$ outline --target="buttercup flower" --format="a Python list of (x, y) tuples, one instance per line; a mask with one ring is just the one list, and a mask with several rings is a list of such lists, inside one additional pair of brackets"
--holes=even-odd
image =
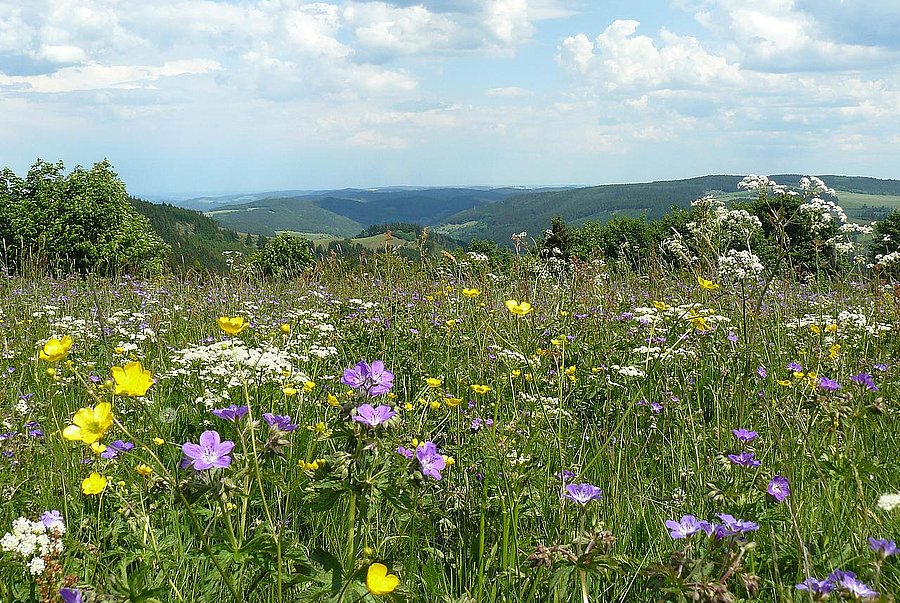
[(138, 360), (125, 365), (124, 367), (112, 367), (111, 370), (115, 384), (115, 394), (133, 397), (137, 397), (144, 396), (149, 388), (154, 384), (150, 371), (146, 370)]
[(106, 487), (108, 482), (107, 478), (95, 472), (83, 480), (82, 485), (82, 492), (86, 495), (97, 495), (103, 492)]
[(39, 359), (51, 362), (55, 362), (65, 359), (71, 348), (73, 342), (70, 336), (66, 335), (61, 339), (57, 339), (53, 338), (47, 341), (39, 352)]
[(469, 298), (474, 298), (480, 295), (481, 291), (476, 288), (463, 288), (462, 291), (463, 295)]
[(242, 317), (223, 317), (225, 316), (217, 318), (217, 324), (222, 331), (231, 336), (235, 336), (243, 332), (250, 326), (248, 321)]
[(716, 291), (721, 287), (716, 283), (710, 280), (707, 280), (702, 277), (698, 276), (697, 279), (699, 285), (702, 289), (712, 291)]
[(102, 402), (93, 407), (85, 407), (78, 410), (73, 417), (72, 424), (63, 429), (63, 437), (69, 440), (82, 442), (86, 444), (94, 444), (102, 438), (112, 425), (114, 419), (110, 403)]
[(473, 392), (477, 394), (482, 395), (487, 393), (491, 391), (491, 387), (486, 385), (476, 384), (469, 386)]
[(534, 310), (531, 304), (525, 301), (519, 302), (513, 298), (505, 302), (505, 305), (511, 313), (517, 316), (525, 316)]
[(366, 585), (368, 590), (372, 595), (379, 596), (385, 595), (394, 591), (399, 584), (399, 578), (394, 574), (389, 574), (385, 565), (381, 563), (372, 563), (368, 569), (366, 579)]
[(218, 432), (208, 430), (201, 434), (199, 444), (187, 442), (182, 445), (182, 450), (185, 456), (186, 466), (192, 466), (197, 471), (215, 468), (227, 468), (231, 463), (230, 453), (235, 445), (232, 441), (221, 441)]

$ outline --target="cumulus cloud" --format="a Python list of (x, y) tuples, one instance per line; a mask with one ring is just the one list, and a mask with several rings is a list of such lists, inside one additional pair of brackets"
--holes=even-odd
[(486, 90), (485, 95), (493, 97), (504, 97), (511, 98), (532, 96), (535, 92), (521, 87), (499, 87), (497, 88), (493, 88)]

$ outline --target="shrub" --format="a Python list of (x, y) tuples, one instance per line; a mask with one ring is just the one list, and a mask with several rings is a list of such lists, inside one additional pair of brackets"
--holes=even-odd
[(268, 240), (262, 248), (250, 258), (249, 264), (267, 276), (293, 277), (301, 274), (313, 264), (315, 260), (313, 248), (310, 242), (300, 237), (287, 233), (282, 233)]

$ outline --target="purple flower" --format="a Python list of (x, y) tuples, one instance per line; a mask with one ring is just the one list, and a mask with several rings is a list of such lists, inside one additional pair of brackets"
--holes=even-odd
[(355, 367), (344, 369), (341, 383), (355, 390), (358, 395), (372, 397), (388, 393), (393, 386), (394, 373), (384, 368), (384, 362), (376, 359), (371, 365), (365, 361), (359, 362)]
[(582, 483), (578, 484), (569, 484), (565, 486), (565, 491), (562, 498), (570, 500), (578, 504), (583, 506), (594, 500), (600, 500), (602, 497), (602, 491), (597, 487), (589, 483)]
[(63, 519), (59, 510), (53, 510), (49, 511), (45, 511), (41, 516), (40, 520), (44, 527), (47, 528), (56, 523), (62, 523)]
[(414, 451), (410, 449), (406, 448), (402, 446), (398, 446), (397, 453), (402, 455), (408, 459), (412, 459), (414, 455)]
[(243, 417), (249, 410), (247, 406), (239, 406), (233, 404), (225, 408), (211, 410), (212, 414), (222, 419), (234, 422)]
[(494, 423), (493, 419), (489, 418), (485, 419), (480, 418), (476, 418), (472, 420), (470, 427), (473, 431), (477, 432), (484, 427), (491, 427)]
[(730, 331), (727, 336), (727, 340), (733, 344), (737, 342), (738, 340), (738, 336), (732, 331)]
[(735, 438), (742, 442), (747, 443), (757, 438), (759, 434), (755, 431), (751, 431), (744, 428), (740, 428), (738, 429), (733, 429), (732, 432)]
[(363, 424), (373, 428), (383, 424), (396, 415), (396, 412), (392, 410), (390, 406), (386, 405), (382, 405), (373, 408), (369, 403), (363, 403), (357, 409), (357, 414), (352, 417), (352, 420)]
[(806, 591), (810, 593), (816, 600), (824, 600), (830, 592), (834, 589), (834, 585), (828, 580), (819, 580), (814, 577), (809, 577), (795, 586), (797, 590)]
[(676, 539), (680, 539), (689, 538), (700, 531), (710, 527), (708, 522), (702, 520), (698, 520), (694, 515), (683, 515), (680, 521), (666, 520), (665, 524), (670, 533), (671, 538)]
[(299, 427), (297, 424), (293, 424), (291, 418), (286, 415), (277, 415), (270, 413), (263, 413), (262, 417), (270, 426), (283, 432), (290, 432), (295, 430)]
[(422, 474), (431, 477), (436, 480), (442, 480), (441, 470), (445, 469), (446, 465), (444, 457), (438, 453), (436, 445), (429, 441), (424, 442), (426, 443), (420, 445), (416, 448), (415, 455), (420, 465)]
[(748, 468), (753, 468), (761, 466), (761, 461), (754, 458), (754, 452), (743, 452), (737, 455), (729, 453), (728, 458), (733, 464)]
[(881, 372), (886, 372), (888, 369), (890, 365), (889, 364), (880, 363), (878, 364), (872, 365), (875, 369)]
[(767, 486), (766, 492), (779, 503), (783, 502), (790, 494), (789, 481), (784, 477), (780, 475), (775, 475), (770, 481)]
[(760, 525), (748, 520), (737, 519), (729, 514), (719, 514), (717, 515), (724, 523), (714, 526), (716, 539), (721, 539), (728, 536), (732, 536), (758, 530)]
[(870, 537), (868, 539), (870, 549), (878, 555), (882, 560), (890, 556), (898, 553), (898, 548), (895, 541), (886, 539), (877, 539)]
[(833, 580), (836, 589), (843, 594), (848, 595), (857, 600), (877, 597), (879, 593), (870, 588), (869, 586), (857, 579), (855, 575), (851, 572), (844, 572), (838, 581)]
[(767, 376), (767, 371), (765, 367), (763, 366), (759, 366), (756, 371), (756, 374), (761, 378), (765, 379)]
[(82, 593), (79, 589), (73, 588), (68, 588), (64, 587), (59, 590), (59, 595), (62, 599), (64, 603), (83, 603)]
[(116, 440), (107, 446), (106, 450), (101, 455), (102, 458), (110, 459), (117, 458), (120, 452), (127, 452), (134, 448), (134, 444), (133, 443), (120, 440)]
[(863, 386), (870, 391), (878, 391), (879, 389), (874, 383), (872, 375), (867, 373), (862, 372), (858, 374), (850, 377), (853, 382)]
[(185, 466), (192, 466), (196, 470), (205, 470), (213, 468), (226, 468), (230, 465), (232, 460), (229, 454), (236, 445), (231, 441), (221, 441), (217, 431), (203, 431), (200, 437), (199, 444), (189, 442), (182, 444), (182, 449), (185, 456)]
[(575, 473), (567, 469), (555, 472), (555, 477), (564, 481), (566, 481), (575, 477)]
[(793, 361), (785, 365), (787, 369), (793, 372), (801, 372), (804, 370), (803, 369), (802, 365), (794, 361)]
[(817, 385), (818, 387), (827, 392), (833, 392), (841, 388), (839, 383), (826, 377), (819, 377)]

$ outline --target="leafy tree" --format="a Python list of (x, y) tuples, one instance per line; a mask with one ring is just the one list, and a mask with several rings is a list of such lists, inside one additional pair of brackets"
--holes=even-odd
[(97, 163), (89, 171), (79, 166), (65, 175), (63, 162), (52, 163), (37, 160), (23, 180), (7, 168), (0, 175), (0, 236), (10, 264), (17, 267), (28, 253), (42, 257), (50, 269), (84, 272), (144, 271), (161, 272), (168, 250), (167, 245), (157, 236), (148, 220), (137, 212), (130, 203), (124, 184), (113, 171), (107, 160)]
[(552, 258), (567, 261), (571, 258), (573, 242), (573, 233), (561, 216), (556, 216), (552, 219), (551, 228), (546, 231), (539, 254), (541, 258), (546, 259)]
[(292, 277), (300, 275), (315, 262), (314, 249), (310, 242), (300, 237), (287, 233), (282, 233), (271, 239), (268, 239), (263, 247), (250, 258), (249, 265), (258, 268), (265, 276)]
[(883, 220), (876, 223), (873, 229), (873, 241), (869, 253), (871, 262), (876, 265), (878, 270), (894, 275), (900, 274), (900, 257), (892, 254), (900, 254), (900, 210), (894, 210)]

